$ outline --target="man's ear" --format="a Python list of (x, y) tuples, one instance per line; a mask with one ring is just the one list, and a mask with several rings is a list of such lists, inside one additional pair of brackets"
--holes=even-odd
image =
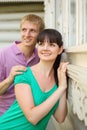
[(60, 49), (58, 54), (61, 54), (62, 53), (64, 49), (62, 45), (59, 49)]

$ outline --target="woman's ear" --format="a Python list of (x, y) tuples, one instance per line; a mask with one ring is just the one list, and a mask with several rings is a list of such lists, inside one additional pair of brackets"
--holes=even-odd
[(59, 53), (60, 55), (63, 51), (64, 49), (62, 45), (59, 49), (58, 55)]

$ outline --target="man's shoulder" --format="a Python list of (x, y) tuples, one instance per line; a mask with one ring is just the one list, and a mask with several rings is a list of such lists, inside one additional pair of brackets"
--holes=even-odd
[(9, 44), (8, 44), (2, 48), (0, 48), (0, 49), (5, 50), (3, 49), (8, 49), (9, 48), (15, 44), (16, 44), (16, 41), (12, 41), (14, 42), (9, 42)]
[(0, 48), (0, 55), (6, 55), (8, 52), (9, 54), (12, 49), (14, 45), (14, 41), (13, 43), (9, 45), (2, 48)]

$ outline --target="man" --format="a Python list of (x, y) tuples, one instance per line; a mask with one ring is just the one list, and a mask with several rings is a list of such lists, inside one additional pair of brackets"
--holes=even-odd
[(10, 46), (5, 48), (0, 51), (0, 116), (8, 109), (13, 102), (15, 98), (14, 91), (14, 87), (13, 83), (14, 77), (15, 75), (20, 74), (24, 71), (26, 70), (26, 66), (31, 66), (39, 62), (39, 60), (36, 48), (35, 47), (37, 39), (37, 37), (40, 31), (42, 31), (44, 28), (44, 23), (41, 17), (38, 16), (33, 14), (28, 15), (24, 16), (22, 20), (21, 21), (21, 27), (20, 25), (21, 33), (21, 41), (16, 41), (11, 45)]

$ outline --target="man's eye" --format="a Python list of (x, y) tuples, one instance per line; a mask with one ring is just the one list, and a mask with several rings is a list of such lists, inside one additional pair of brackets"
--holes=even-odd
[(31, 29), (30, 32), (35, 33), (37, 32), (33, 29)]
[(21, 30), (24, 32), (27, 30), (24, 28)]

